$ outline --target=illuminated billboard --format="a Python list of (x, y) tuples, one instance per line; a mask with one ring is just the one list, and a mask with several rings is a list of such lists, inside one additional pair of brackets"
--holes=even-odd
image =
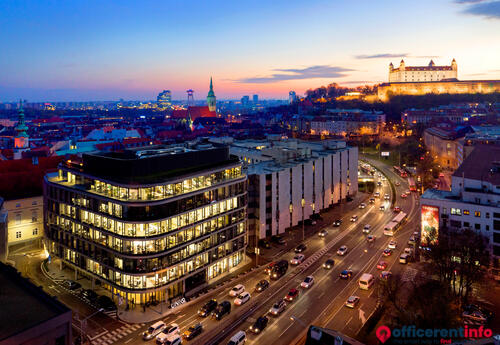
[(390, 154), (390, 152), (382, 151), (381, 154), (381, 156), (386, 157), (388, 157)]
[(425, 248), (428, 244), (427, 241), (429, 240), (430, 244), (435, 244), (438, 238), (439, 224), (439, 207), (435, 206), (426, 205), (422, 205), (421, 208), (422, 211), (421, 216), (421, 246)]

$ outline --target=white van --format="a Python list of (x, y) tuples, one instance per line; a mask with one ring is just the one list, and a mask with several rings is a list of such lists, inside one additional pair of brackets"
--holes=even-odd
[(233, 336), (228, 343), (228, 345), (240, 345), (246, 342), (246, 334), (244, 331), (240, 331), (233, 335)]
[(359, 285), (360, 289), (367, 290), (374, 284), (375, 280), (373, 275), (368, 273), (364, 273), (359, 280)]

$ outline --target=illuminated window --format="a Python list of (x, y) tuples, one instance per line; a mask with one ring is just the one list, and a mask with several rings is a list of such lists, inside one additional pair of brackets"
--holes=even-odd
[(470, 214), (469, 210), (463, 210), (463, 215), (469, 215)]
[(479, 211), (475, 211), (474, 213), (475, 217), (481, 217), (481, 212)]
[(451, 214), (454, 215), (459, 215), (460, 217), (461, 213), (461, 209), (455, 208), (451, 208)]

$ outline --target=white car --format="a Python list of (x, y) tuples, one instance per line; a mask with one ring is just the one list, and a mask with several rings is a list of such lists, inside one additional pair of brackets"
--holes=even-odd
[(328, 231), (325, 229), (321, 230), (319, 233), (318, 231), (318, 236), (323, 238), (327, 236), (328, 235)]
[(182, 344), (182, 340), (180, 336), (178, 335), (172, 336), (168, 336), (163, 333), (161, 333), (161, 334), (157, 336), (156, 341), (157, 344), (172, 345), (178, 345)]
[(374, 195), (374, 197), (379, 198), (380, 196), (380, 192), (375, 192)]
[(392, 239), (389, 243), (388, 248), (392, 249), (396, 249), (397, 243), (397, 241), (393, 240)]
[(301, 264), (304, 260), (305, 259), (305, 255), (301, 254), (299, 254), (295, 256), (294, 257), (290, 262), (292, 265), (297, 265)]
[(407, 255), (412, 255), (413, 253), (413, 249), (408, 247), (404, 249), (404, 253), (409, 254)]
[(345, 255), (347, 252), (347, 247), (344, 245), (342, 246), (338, 249), (337, 254), (341, 256)]
[(240, 284), (238, 284), (231, 289), (228, 296), (235, 297), (239, 295), (245, 291), (245, 289), (244, 285)]
[(345, 306), (351, 308), (353, 308), (359, 303), (360, 299), (358, 296), (350, 296), (345, 303)]
[(309, 288), (314, 284), (314, 280), (313, 276), (307, 276), (301, 284), (301, 287), (304, 288)]
[(365, 203), (361, 203), (358, 207), (360, 208), (358, 209), (362, 209), (366, 208), (366, 204)]
[(358, 220), (358, 216), (357, 215), (353, 215), (352, 217), (351, 215), (350, 221), (352, 222), (356, 222)]
[(169, 326), (162, 332), (156, 337), (157, 342), (163, 344), (167, 343), (167, 341), (176, 336), (180, 334), (180, 329), (178, 325), (174, 323)]
[(363, 233), (369, 233), (371, 229), (371, 225), (370, 224), (366, 224), (363, 229)]
[(251, 297), (250, 293), (246, 292), (242, 292), (234, 301), (234, 304), (237, 305), (241, 305), (247, 302), (248, 302)]
[(144, 340), (148, 340), (152, 339), (158, 335), (163, 331), (165, 330), (166, 326), (166, 324), (162, 321), (158, 321), (152, 325), (144, 332), (143, 333), (143, 338)]
[(389, 194), (385, 194), (384, 196), (384, 200), (390, 200), (390, 198)]

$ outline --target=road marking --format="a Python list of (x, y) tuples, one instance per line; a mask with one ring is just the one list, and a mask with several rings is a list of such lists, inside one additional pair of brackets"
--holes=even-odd
[(280, 337), (283, 336), (284, 333), (291, 327), (293, 323), (291, 322), (289, 326), (280, 334)]
[(126, 344), (133, 340), (133, 338), (132, 338), (128, 339), (128, 340), (124, 342)]

